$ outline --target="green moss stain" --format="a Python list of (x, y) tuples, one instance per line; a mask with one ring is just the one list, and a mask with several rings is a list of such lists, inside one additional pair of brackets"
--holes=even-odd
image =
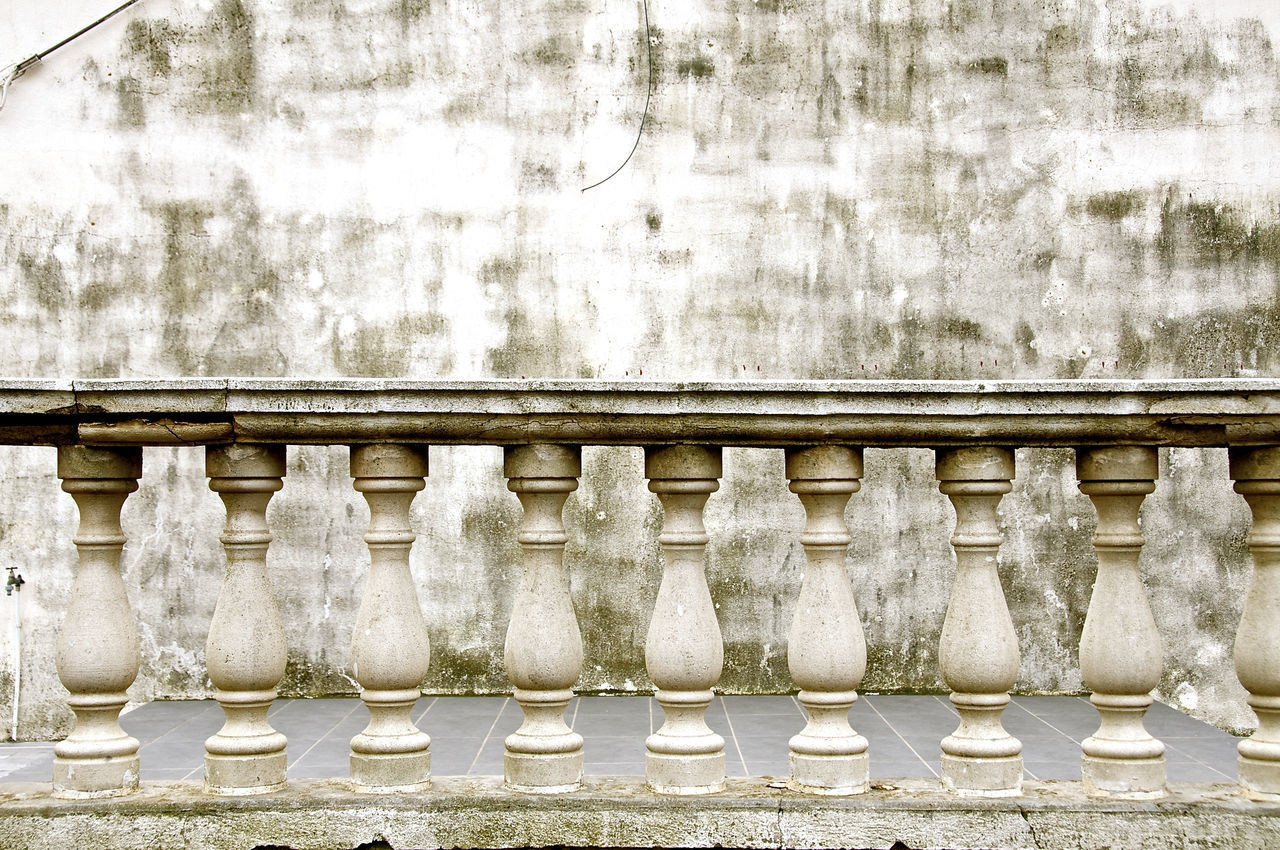
[(391, 63), (379, 70), (375, 77), (368, 82), (368, 87), (383, 90), (409, 87), (416, 78), (418, 71), (416, 64), (409, 59), (405, 59)]
[(1036, 339), (1034, 331), (1028, 322), (1022, 319), (1014, 330), (1014, 341), (1015, 349), (1021, 361), (1029, 366), (1035, 366), (1039, 360), (1039, 353), (1036, 348)]
[(555, 34), (541, 41), (528, 53), (526, 58), (539, 65), (560, 68), (570, 68), (576, 63), (577, 53), (571, 39), (568, 34)]
[(1181, 213), (1192, 245), (1201, 259), (1220, 262), (1232, 259), (1251, 248), (1253, 234), (1252, 229), (1239, 211), (1229, 205), (1218, 203), (1203, 203), (1192, 200), (1188, 202)]
[(703, 78), (712, 76), (715, 72), (715, 66), (709, 57), (702, 54), (698, 54), (679, 61), (677, 71), (680, 77), (691, 76), (695, 78)]
[(340, 337), (335, 330), (331, 347), (335, 365), (341, 375), (349, 377), (402, 377), (410, 372), (410, 357), (415, 345), (421, 345), (445, 331), (444, 318), (435, 313), (409, 313), (386, 323), (360, 323), (352, 334)]
[(146, 123), (144, 99), (138, 80), (132, 77), (127, 76), (116, 80), (115, 87), (118, 121), (121, 128), (132, 129), (137, 129), (145, 127)]
[(400, 25), (402, 32), (406, 32), (431, 12), (431, 0), (393, 0), (392, 9), (394, 14)]
[(281, 697), (355, 696), (358, 691), (345, 664), (333, 664), (322, 649), (318, 658), (312, 658), (294, 650), (288, 653), (285, 674), (278, 687), (278, 691)]
[(218, 0), (201, 34), (204, 50), (201, 66), (203, 77), (198, 87), (199, 102), (209, 111), (232, 115), (246, 111), (254, 98), (256, 84), (255, 42), (252, 17), (240, 0)]
[(519, 186), (521, 192), (544, 191), (555, 191), (559, 186), (559, 178), (555, 167), (552, 163), (525, 160), (521, 162), (520, 169)]
[(24, 290), (33, 293), (37, 304), (44, 310), (52, 314), (58, 314), (71, 300), (70, 284), (59, 261), (47, 252), (32, 253), (20, 251), (17, 260), (17, 267), (24, 285)]
[(1259, 259), (1271, 266), (1273, 273), (1280, 277), (1280, 220), (1262, 222), (1255, 225), (1252, 232), (1252, 247)]
[(994, 56), (980, 58), (970, 61), (966, 67), (968, 71), (984, 74), (996, 75), (1007, 78), (1008, 73), (1008, 60), (1004, 57)]
[(429, 637), (432, 653), (430, 668), (424, 683), (427, 692), (464, 695), (510, 692), (511, 686), (506, 676), (501, 647), (456, 649), (450, 645), (450, 634), (442, 630), (431, 632)]
[(1210, 308), (1190, 316), (1179, 318), (1165, 318), (1138, 328), (1129, 319), (1123, 324), (1119, 351), (1128, 363), (1132, 359), (1135, 369), (1147, 364), (1169, 364), (1181, 377), (1219, 377), (1235, 375), (1241, 367), (1255, 369), (1262, 373), (1272, 373), (1280, 369), (1280, 299), (1265, 304)]
[(1200, 200), (1191, 196), (1181, 197), (1173, 187), (1167, 190), (1161, 209), (1160, 226), (1154, 246), (1164, 268), (1170, 270), (1183, 262), (1189, 261), (1202, 266), (1235, 263), (1261, 263), (1275, 271), (1280, 271), (1280, 219), (1255, 218), (1232, 204), (1214, 200)]
[(1141, 210), (1143, 205), (1142, 195), (1135, 191), (1117, 191), (1094, 194), (1088, 198), (1086, 204), (1086, 213), (1092, 217), (1101, 218), (1111, 221), (1120, 221)]
[(173, 66), (172, 51), (181, 34), (165, 20), (148, 20), (139, 18), (130, 21), (125, 31), (125, 43), (126, 55), (140, 62), (143, 70), (153, 76), (169, 76)]
[(1129, 316), (1124, 316), (1121, 322), (1119, 337), (1116, 347), (1118, 358), (1124, 362), (1127, 369), (1134, 373), (1141, 374), (1149, 365), (1148, 349), (1146, 342), (1133, 323)]

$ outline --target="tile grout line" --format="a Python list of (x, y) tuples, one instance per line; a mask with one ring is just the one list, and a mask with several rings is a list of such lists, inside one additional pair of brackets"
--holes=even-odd
[(469, 767), (464, 775), (471, 775), (484, 749), (491, 737), (507, 705), (511, 698), (506, 696), (501, 704), (489, 729), (481, 743)]
[(1041, 717), (1015, 701), (1013, 704), (1023, 711), (1059, 734), (1071, 741), (1078, 747), (1082, 745), (1082, 740), (1076, 738), (1061, 729), (1057, 726)]
[(440, 698), (437, 696), (432, 696), (427, 705), (413, 722), (416, 725), (421, 723), (431, 709)]
[[(212, 706), (207, 706), (191, 716), (175, 722), (172, 726), (160, 735), (153, 739), (139, 745), (138, 752), (139, 756), (148, 747), (164, 739), (174, 733), (183, 726), (192, 721), (197, 719), (212, 708)], [(140, 708), (149, 703), (146, 703), (135, 707)], [(123, 712), (120, 716), (125, 716)]]
[(358, 706), (353, 706), (300, 755), (294, 759), (294, 764), (303, 759), (333, 733), (351, 714), (355, 712)]
[(720, 700), (721, 706), (724, 713), (731, 737), (741, 765), (748, 777), (752, 775), (751, 771), (748, 769), (746, 760), (741, 750), (736, 733), (729, 715), (728, 705), (725, 703), (723, 695), (716, 695), (715, 699)]
[(277, 698), (272, 701), (272, 705), (268, 709), (267, 716), (269, 720), (289, 708), (296, 700), (295, 698)]
[(935, 778), (939, 778), (938, 772), (933, 769), (932, 765), (923, 759), (916, 750), (906, 739), (889, 721), (870, 700), (866, 700), (869, 706), (886, 725), (903, 743)]
[[(1166, 744), (1166, 755), (1171, 747), (1176, 750), (1179, 754), (1216, 773), (1227, 778), (1230, 782), (1238, 782), (1238, 777), (1229, 775), (1210, 764), (1185, 751), (1178, 749), (1172, 745)], [(1167, 758), (1166, 760), (1166, 772), (1167, 770)], [(1159, 739), (1163, 743), (1163, 739)]]

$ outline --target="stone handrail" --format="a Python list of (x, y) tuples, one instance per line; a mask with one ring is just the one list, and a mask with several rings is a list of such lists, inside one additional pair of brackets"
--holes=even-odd
[(781, 446), (830, 441), (879, 447), (970, 445), (1060, 446), (1122, 444), (1173, 446), (1258, 445), (1280, 441), (1280, 379), (1247, 379), (983, 381), (828, 381), (618, 382), (583, 380), (522, 380), (427, 382), (378, 379), (208, 379), (55, 381), (0, 379), (0, 444), (162, 445), (244, 443), (338, 444), (373, 440), (508, 445), (538, 442), (606, 445), (686, 443), (728, 446)]
[(996, 510), (1014, 475), (1014, 446), (1074, 446), (1079, 487), (1096, 505), (1098, 571), (1081, 641), (1081, 671), (1101, 718), (1098, 730), (1082, 744), (1083, 790), (1099, 798), (1154, 799), (1167, 794), (1164, 746), (1144, 729), (1143, 718), (1160, 675), (1161, 643), (1141, 580), (1139, 508), (1157, 478), (1157, 447), (1228, 446), (1231, 476), (1254, 513), (1250, 545), (1256, 568), (1235, 644), (1237, 673), (1259, 718), (1259, 730), (1240, 744), (1239, 779), (1246, 798), (1280, 803), (1280, 381), (1262, 379), (1141, 381), (607, 383), (591, 381), (415, 382), (374, 380), (187, 379), (167, 381), (0, 381), (0, 443), (58, 445), (58, 475), (80, 509), (79, 564), (58, 646), (58, 669), (78, 724), (55, 751), (54, 793), (69, 797), (120, 795), (137, 788), (138, 744), (117, 723), (139, 665), (137, 636), (119, 568), (122, 506), (141, 475), (143, 445), (205, 445), (208, 482), (226, 504), (226, 571), (205, 654), (227, 722), (206, 744), (205, 790), (214, 795), (254, 795), (284, 787), (286, 740), (266, 720), (285, 666), (284, 637), (266, 569), (268, 501), (282, 485), (288, 444), (349, 444), (354, 486), (369, 502), (371, 566), (352, 647), (353, 669), (370, 713), (369, 726), (352, 740), (351, 779), (355, 792), (421, 791), (430, 784), (430, 738), (409, 719), (430, 655), (410, 568), (409, 503), (425, 483), (430, 442), (503, 445), (505, 478), (525, 510), (518, 534), (523, 565), (504, 657), (525, 722), (506, 742), (505, 782), (519, 791), (551, 793), (575, 790), (582, 776), (582, 739), (564, 724), (563, 713), (582, 666), (582, 645), (564, 571), (562, 506), (579, 483), (582, 445), (644, 445), (646, 479), (661, 504), (664, 570), (645, 646), (646, 665), (667, 719), (646, 742), (646, 782), (658, 794), (712, 794), (725, 786), (723, 742), (704, 717), (723, 664), (723, 643), (704, 573), (703, 505), (719, 485), (723, 445), (783, 447), (786, 475), (807, 512), (800, 538), (808, 559), (789, 641), (788, 663), (809, 719), (790, 741), (791, 789), (817, 795), (849, 795), (867, 790), (869, 741), (848, 726), (866, 663), (866, 650), (853, 592), (843, 572), (849, 536), (843, 508), (860, 487), (864, 446), (935, 448), (938, 487), (954, 504), (956, 573), (939, 645), (939, 662), (961, 722), (941, 743), (944, 785), (960, 795), (1007, 796), (1021, 793), (1022, 745), (1000, 722), (1020, 665), (1017, 641), (995, 565), (1002, 538)]

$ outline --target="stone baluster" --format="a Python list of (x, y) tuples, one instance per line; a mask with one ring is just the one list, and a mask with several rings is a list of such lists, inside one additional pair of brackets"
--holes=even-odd
[(1256, 731), (1238, 744), (1238, 776), (1244, 795), (1257, 801), (1280, 802), (1280, 662), (1280, 556), (1280, 447), (1230, 448), (1230, 470), (1236, 492), (1244, 496), (1252, 512), (1253, 523), (1248, 543), (1254, 560), (1254, 572), (1237, 632), (1234, 654), (1238, 678), (1249, 693), (1248, 702), (1259, 720)]
[(723, 790), (725, 774), (724, 739), (706, 725), (705, 714), (723, 667), (722, 637), (705, 575), (704, 556), (708, 538), (701, 518), (708, 495), (716, 491), (722, 470), (720, 450), (687, 445), (646, 448), (646, 473), (651, 491), (657, 494), (665, 513), (660, 539), (665, 565), (646, 641), (645, 653), (647, 672), (657, 688), (655, 695), (665, 714), (663, 726), (646, 740), (646, 774), (649, 785), (657, 792), (668, 794), (701, 794)]
[(409, 564), (410, 549), (415, 537), (410, 527), (410, 506), (417, 492), (424, 488), (429, 456), (425, 446), (375, 444), (350, 447), (350, 469), (355, 489), (363, 494), (370, 509), (370, 523), (364, 538), (370, 551), (370, 568), (352, 637), (352, 667), (370, 716), (366, 729), (351, 739), (350, 770), (354, 789), (364, 792), (406, 792), (424, 790), (430, 786), (430, 737), (415, 726), (410, 713), (421, 694), (421, 685), (429, 666), (429, 639)]
[(125, 540), (120, 523), (121, 510), (128, 494), (137, 489), (142, 466), (141, 448), (116, 449), (66, 446), (58, 448), (57, 470), (64, 490), (72, 495), (80, 512), (80, 525), (74, 540), (79, 558), (65, 618), (57, 639), (56, 662), (59, 678), (70, 693), (68, 703), (75, 716), (75, 727), (68, 737), (54, 746), (53, 781), (54, 796), (76, 798), (127, 795), (137, 789), (139, 772), (138, 741), (119, 726), (119, 713), (128, 701), (126, 690), (135, 680), (139, 665), (139, 642), (120, 569), (120, 557)]
[(869, 773), (866, 738), (854, 732), (847, 719), (867, 664), (865, 640), (844, 563), (851, 538), (843, 516), (850, 496), (859, 490), (862, 473), (861, 450), (837, 446), (822, 446), (787, 451), (785, 466), (791, 492), (797, 493), (806, 511), (806, 526), (800, 538), (805, 550), (807, 564), (791, 628), (788, 649), (788, 665), (793, 680), (800, 687), (799, 698), (809, 717), (805, 729), (790, 739), (790, 777), (787, 786), (798, 791), (827, 795), (849, 795), (867, 790)]
[(522, 551), (522, 575), (514, 603), (504, 651), (505, 666), (524, 716), (522, 726), (505, 740), (505, 780), (510, 789), (546, 793), (572, 791), (580, 786), (584, 761), (581, 736), (566, 725), (563, 715), (581, 670), (584, 650), (563, 564), (566, 535), (561, 512), (581, 473), (580, 448), (554, 445), (509, 446), (505, 451), (504, 473), (510, 490), (516, 493), (525, 512), (517, 535)]
[(271, 537), (266, 522), (266, 509), (273, 493), (282, 488), (286, 466), (285, 446), (237, 444), (206, 448), (206, 469), (210, 488), (221, 495), (228, 518), (221, 538), (228, 563), (205, 647), (208, 673), (226, 718), (221, 731), (206, 740), (205, 787), (212, 794), (247, 795), (284, 789), (286, 778), (286, 737), (270, 726), (266, 716), (286, 667), (286, 644), (279, 611), (266, 570), (266, 554)]
[(944, 679), (953, 692), (950, 697), (961, 718), (957, 730), (941, 741), (943, 783), (964, 796), (1008, 796), (1020, 794), (1022, 777), (1021, 743), (1003, 728), (1000, 716), (1010, 700), (1008, 692), (1019, 675), (1019, 653), (1017, 639), (997, 570), (997, 551), (1003, 539), (999, 527), (997, 509), (1002, 495), (1010, 491), (1015, 469), (1013, 450), (994, 447), (970, 447), (938, 451), (935, 464), (941, 492), (950, 498), (958, 520), (951, 541), (958, 564), (941, 636), (939, 658)]
[(1146, 446), (1121, 446), (1077, 450), (1079, 489), (1091, 498), (1099, 519), (1093, 542), (1098, 558), (1098, 569), (1080, 643), (1080, 664), (1083, 681), (1100, 716), (1099, 729), (1082, 743), (1082, 781), (1086, 794), (1127, 799), (1148, 799), (1165, 795), (1164, 745), (1145, 730), (1142, 719), (1152, 700), (1150, 692), (1159, 682), (1162, 665), (1162, 646), (1140, 574), (1139, 557), (1144, 540), (1139, 527), (1139, 512), (1144, 496), (1154, 491), (1158, 473), (1157, 450)]

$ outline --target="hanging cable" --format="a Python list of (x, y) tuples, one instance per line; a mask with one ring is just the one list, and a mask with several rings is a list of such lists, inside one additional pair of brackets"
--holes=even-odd
[(95, 28), (141, 0), (129, 0), (117, 8), (54, 45), (15, 64), (4, 69), (4, 77), (0, 85), (0, 109), (3, 109), (7, 96), (8, 89), (11, 83), (20, 77), (33, 66), (39, 63), (46, 57), (65, 45)]
[(644, 110), (635, 141), (631, 150), (621, 164), (611, 173), (603, 179), (582, 189), (582, 193), (599, 186), (611, 179), (625, 167), (634, 154), (640, 142), (647, 118), (653, 86), (652, 36), (649, 20), (648, 0), (643, 0), (646, 45), (648, 50), (648, 80)]

